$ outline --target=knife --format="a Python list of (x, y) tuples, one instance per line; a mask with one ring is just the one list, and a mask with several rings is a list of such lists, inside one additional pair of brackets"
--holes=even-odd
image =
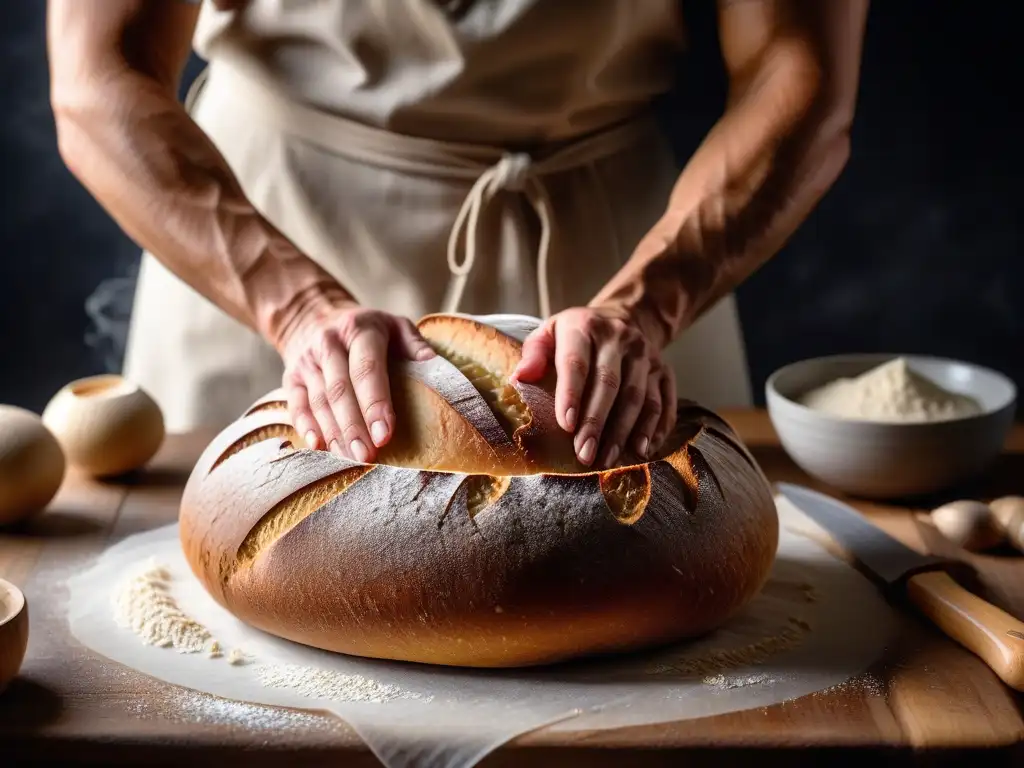
[(779, 493), (830, 533), (837, 543), (887, 586), (892, 593), (905, 595), (917, 609), (948, 636), (978, 656), (1009, 686), (1018, 691), (1024, 691), (1024, 623), (961, 586), (947, 571), (954, 563), (949, 560), (921, 555), (871, 523), (853, 508), (824, 494), (793, 484), (780, 482), (775, 484)]

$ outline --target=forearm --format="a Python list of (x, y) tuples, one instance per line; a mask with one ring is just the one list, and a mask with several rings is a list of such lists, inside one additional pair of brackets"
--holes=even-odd
[(132, 239), (155, 255), (163, 264), (223, 310), (276, 343), (296, 319), (299, 309), (351, 298), (323, 269), (303, 254), (260, 215), (246, 197), (223, 156), (160, 82), (125, 67), (91, 83), (85, 88), (71, 88), (55, 93), (54, 106), (61, 152), (72, 171)]
[(769, 259), (798, 227), (839, 174), (849, 153), (847, 125), (842, 121), (829, 123), (829, 112), (815, 103), (815, 98), (792, 93), (784, 75), (731, 106), (684, 169), (672, 193), (667, 211), (638, 246), (629, 261), (593, 301), (596, 306), (613, 304), (637, 319), (653, 337), (666, 344)]
[(778, 251), (838, 177), (849, 155), (849, 133), (856, 97), (868, 0), (718, 0), (723, 56), (731, 80), (728, 109), (682, 172), (664, 214), (636, 249), (631, 259), (593, 301), (638, 322), (655, 342), (668, 343)]

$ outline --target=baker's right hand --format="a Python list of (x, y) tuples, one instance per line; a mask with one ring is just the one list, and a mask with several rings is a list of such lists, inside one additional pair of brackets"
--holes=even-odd
[(427, 360), (436, 354), (410, 320), (383, 312), (349, 304), (317, 311), (299, 321), (280, 346), (285, 366), (283, 381), (293, 425), (311, 449), (326, 448), (339, 455), (361, 462), (373, 462), (379, 448), (391, 439), (396, 426), (388, 373), (389, 350), (414, 360)]

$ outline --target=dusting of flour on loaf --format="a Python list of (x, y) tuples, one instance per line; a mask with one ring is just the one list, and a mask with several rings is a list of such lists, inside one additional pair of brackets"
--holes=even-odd
[(327, 669), (294, 665), (270, 665), (257, 668), (256, 672), (262, 684), (267, 687), (293, 690), (301, 695), (316, 699), (351, 702), (383, 703), (399, 699), (422, 699), (428, 702), (430, 698), (403, 691), (396, 686), (379, 682), (357, 674), (346, 674)]
[(115, 593), (113, 600), (115, 622), (121, 627), (132, 630), (145, 644), (160, 647), (172, 647), (180, 653), (200, 653), (214, 641), (208, 630), (181, 611), (169, 590), (170, 574), (167, 568), (150, 561), (145, 570), (122, 583)]
[(949, 391), (911, 369), (906, 359), (897, 358), (872, 369), (855, 378), (841, 378), (808, 392), (799, 400), (802, 404), (815, 410), (843, 418), (884, 422), (930, 422), (954, 419), (981, 413), (981, 405), (972, 398)]

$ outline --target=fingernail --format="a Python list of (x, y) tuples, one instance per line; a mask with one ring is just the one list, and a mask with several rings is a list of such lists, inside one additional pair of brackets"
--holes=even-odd
[(416, 356), (418, 360), (425, 360), (433, 357), (437, 354), (434, 349), (428, 345), (420, 349)]
[(566, 410), (565, 416), (567, 425), (570, 430), (575, 429), (576, 423), (576, 418), (577, 412), (575, 408), (571, 407)]
[(637, 453), (642, 458), (646, 459), (650, 443), (649, 439), (645, 436), (641, 436), (637, 441)]
[(329, 446), (329, 450), (336, 455), (341, 456), (343, 455), (341, 450), (340, 445), (336, 439), (330, 442)]
[(309, 449), (314, 449), (318, 446), (318, 441), (316, 433), (312, 430), (308, 430), (305, 435), (305, 443)]
[(350, 450), (353, 457), (357, 462), (365, 463), (369, 457), (369, 453), (366, 446), (359, 438), (350, 441)]
[(589, 437), (584, 443), (579, 454), (579, 459), (585, 464), (590, 464), (593, 460), (595, 456), (597, 442), (594, 437)]
[(372, 439), (375, 445), (379, 446), (386, 440), (388, 429), (386, 423), (382, 420), (376, 420), (371, 425), (370, 431)]
[(606, 465), (610, 467), (614, 464), (619, 455), (620, 451), (619, 446), (612, 446), (607, 453)]

